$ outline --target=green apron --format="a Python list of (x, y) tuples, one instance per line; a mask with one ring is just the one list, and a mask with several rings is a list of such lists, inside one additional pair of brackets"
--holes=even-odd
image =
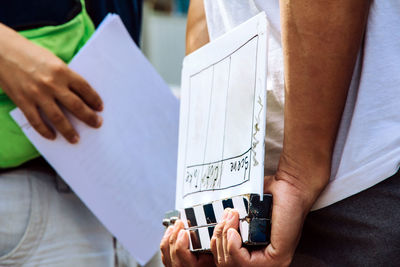
[[(82, 4), (82, 12), (75, 17), (70, 21), (64, 24), (56, 26), (47, 26), (36, 29), (21, 31), (19, 33), (34, 43), (48, 49), (65, 62), (68, 63), (90, 37), (94, 30), (94, 26), (85, 9), (84, 0), (81, 0)], [(38, 152), (29, 141), (19, 127), (10, 116), (9, 112), (16, 107), (14, 104), (0, 88), (0, 168), (16, 167), (41, 155)]]

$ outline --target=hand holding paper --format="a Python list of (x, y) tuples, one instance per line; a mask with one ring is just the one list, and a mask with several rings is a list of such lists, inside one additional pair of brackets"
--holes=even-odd
[(105, 108), (101, 115), (104, 119), (103, 126), (97, 130), (93, 130), (71, 115), (71, 121), (82, 139), (77, 145), (70, 145), (59, 135), (55, 141), (50, 141), (40, 136), (29, 124), (20, 110), (13, 111), (12, 115), (24, 132), (39, 151), (84, 202), (102, 222), (121, 242), (131, 253), (140, 264), (145, 264), (158, 249), (158, 245), (163, 233), (161, 222), (165, 211), (173, 208), (176, 172), (179, 105), (178, 101), (172, 94), (170, 90), (133, 42), (118, 16), (109, 15), (89, 41), (72, 61), (70, 67), (85, 78), (103, 99)]
[(29, 41), (13, 30), (3, 25), (0, 25), (0, 34), (8, 41), (1, 41), (0, 50), (7, 51), (7, 56), (2, 57), (2, 63), (0, 67), (1, 85), (2, 89), (24, 113), (32, 126), (43, 136), (50, 139), (55, 139), (55, 132), (47, 125), (39, 113), (39, 109), (51, 122), (55, 129), (59, 132), (71, 143), (75, 143), (79, 140), (79, 136), (60, 108), (62, 106), (88, 125), (96, 128), (101, 125), (101, 118), (97, 116), (95, 111), (101, 111), (103, 106), (100, 98), (93, 88), (78, 74), (70, 69), (64, 62), (49, 51)]

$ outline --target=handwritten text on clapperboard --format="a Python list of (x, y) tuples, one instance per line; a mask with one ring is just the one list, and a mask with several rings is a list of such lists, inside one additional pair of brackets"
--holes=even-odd
[[(188, 108), (189, 109), (187, 139), (185, 168), (186, 172), (184, 181), (183, 194), (185, 196), (198, 192), (224, 189), (242, 184), (250, 180), (251, 166), (255, 163), (253, 148), (260, 143), (255, 137), (255, 132), (259, 130), (256, 121), (262, 106), (261, 102), (257, 102), (255, 96), (257, 47), (258, 37), (254, 37), (231, 55), (191, 76), (190, 81)], [(206, 105), (207, 109), (195, 107), (196, 105)], [(247, 71), (242, 72), (243, 68)]]

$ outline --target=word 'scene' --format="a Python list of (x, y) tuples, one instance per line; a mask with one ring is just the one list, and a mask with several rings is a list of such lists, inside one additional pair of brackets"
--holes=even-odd
[(249, 167), (248, 156), (245, 157), (240, 160), (237, 160), (230, 162), (230, 171), (232, 172), (239, 171), (244, 168), (246, 171)]

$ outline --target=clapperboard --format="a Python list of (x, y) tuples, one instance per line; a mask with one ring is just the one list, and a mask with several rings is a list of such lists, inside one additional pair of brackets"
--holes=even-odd
[(190, 247), (192, 251), (206, 251), (210, 249), (210, 241), (215, 225), (220, 222), (225, 208), (233, 208), (238, 210), (240, 219), (239, 228), (244, 244), (249, 245), (265, 245), (269, 243), (272, 196), (263, 193), (266, 110), (267, 45), (268, 25), (265, 13), (261, 13), (186, 57), (183, 64), (180, 116), (176, 201), (176, 211), (167, 214), (163, 224), (169, 225), (178, 218), (182, 220), (190, 237)]

